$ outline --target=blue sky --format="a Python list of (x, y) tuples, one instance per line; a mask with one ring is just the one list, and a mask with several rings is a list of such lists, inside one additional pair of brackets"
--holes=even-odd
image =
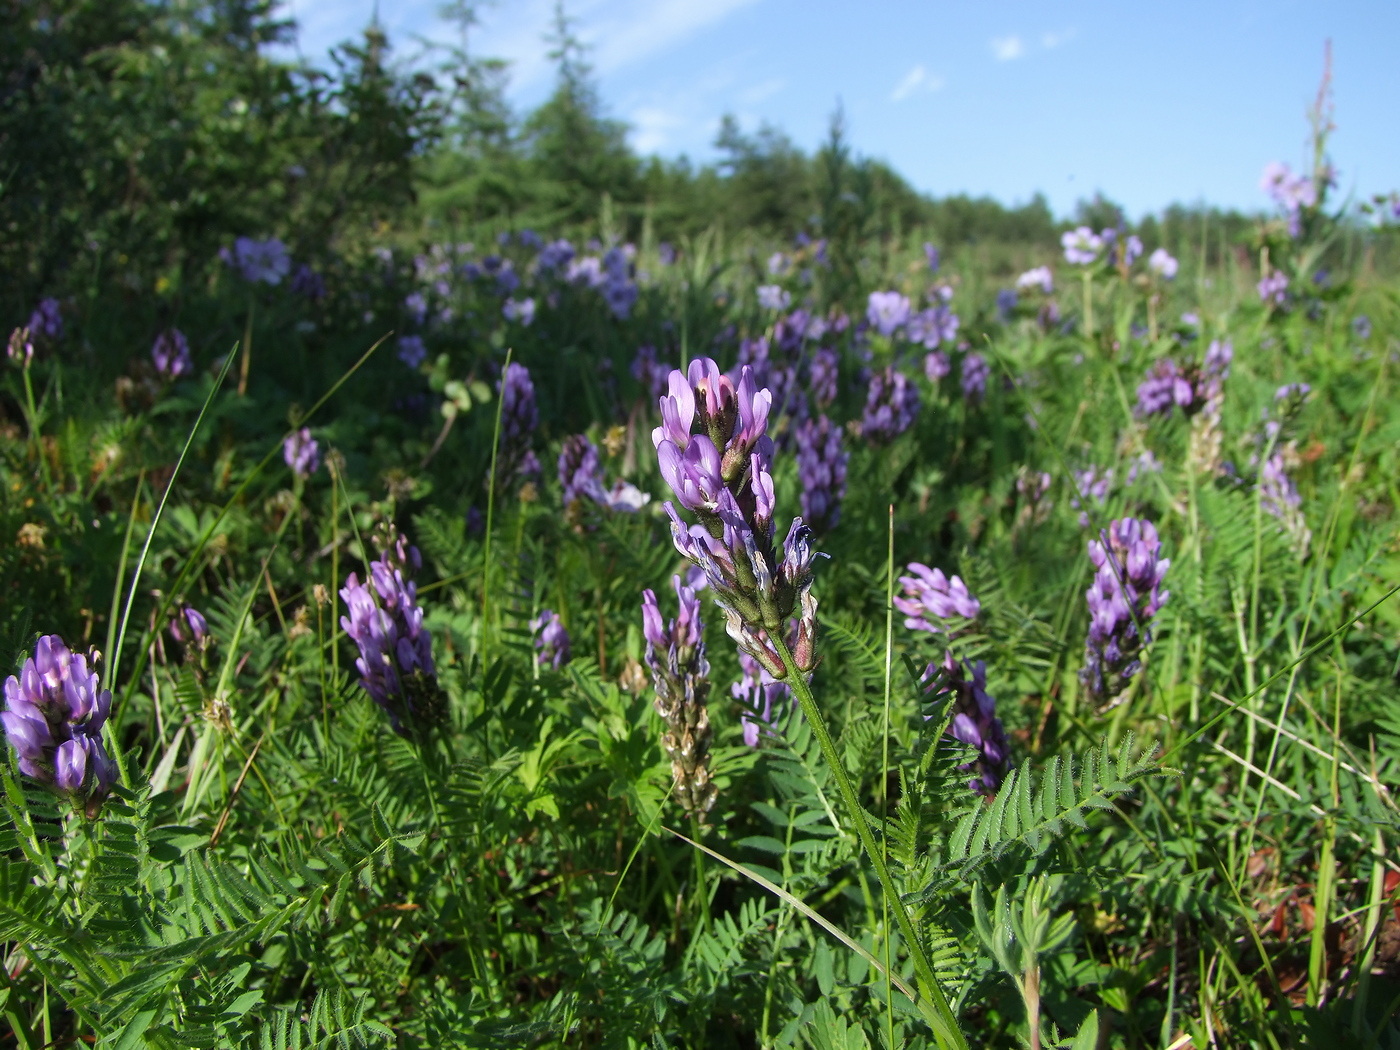
[[(1059, 215), (1098, 189), (1139, 217), (1177, 200), (1256, 210), (1268, 204), (1257, 183), (1265, 163), (1280, 159), (1300, 168), (1307, 159), (1307, 112), (1322, 73), (1324, 40), (1333, 41), (1335, 126), (1331, 149), (1342, 192), (1360, 199), (1400, 187), (1400, 66), (1393, 49), (1400, 36), (1400, 3), (1390, 0), (1343, 3), (1294, 0), (1222, 0), (1148, 4), (1083, 0), (1057, 3), (788, 0), (572, 0), (566, 7), (586, 43), (607, 113), (630, 124), (632, 144), (641, 152), (711, 161), (720, 116), (733, 112), (748, 131), (767, 120), (809, 151), (820, 143), (839, 98), (855, 150), (888, 162), (920, 190), (937, 195), (965, 192), (1016, 204), (1041, 191)], [(511, 62), (510, 101), (519, 113), (547, 98), (554, 77), (542, 38), (551, 23), (553, 0), (501, 0), (483, 5), (469, 49)], [(372, 15), (376, 0), (283, 0), (282, 11), (301, 25), (297, 48), (310, 61), (321, 64), (330, 45), (358, 34)], [(456, 31), (438, 19), (439, 0), (378, 0), (379, 16), (401, 59), (420, 53), (424, 40), (454, 41)]]

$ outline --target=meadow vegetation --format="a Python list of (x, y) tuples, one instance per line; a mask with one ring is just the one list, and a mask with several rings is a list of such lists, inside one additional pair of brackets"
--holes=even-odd
[(0, 302), (11, 334), (0, 370), (0, 657), (7, 745), (0, 769), (0, 1047), (971, 1047), (1400, 1046), (1400, 713), (1399, 411), (1400, 199), (1337, 199), (1326, 79), (1312, 111), (1314, 154), (1304, 172), (1270, 164), (1259, 216), (1180, 206), (1134, 224), (1102, 197), (1060, 222), (1044, 204), (921, 196), (888, 167), (853, 152), (839, 109), (819, 151), (725, 121), (717, 166), (638, 158), (602, 105), (566, 17), (555, 26), (556, 93), (531, 114), (510, 112), (501, 63), (452, 48), (403, 64), (374, 27), (321, 71), (268, 57), (281, 28), (265, 0), (0, 0)]

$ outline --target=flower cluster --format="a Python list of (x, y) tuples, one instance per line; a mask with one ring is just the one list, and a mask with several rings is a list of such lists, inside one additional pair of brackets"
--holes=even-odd
[(194, 369), (187, 339), (179, 329), (171, 328), (158, 335), (152, 347), (151, 356), (157, 372), (166, 379), (173, 380), (189, 373)]
[(523, 478), (539, 474), (541, 470), (538, 460), (530, 447), (534, 431), (538, 424), (538, 411), (533, 383), (528, 368), (512, 361), (506, 368), (499, 385), (499, 393), (502, 401), (500, 411), (500, 440), (497, 477), (507, 486)]
[(350, 614), (341, 618), (341, 625), (360, 650), (356, 664), (364, 690), (388, 715), (392, 729), (401, 736), (412, 738), (417, 728), (439, 726), (445, 717), (445, 699), (437, 680), (430, 635), (423, 625), (423, 613), (416, 600), (416, 585), (411, 577), (422, 565), (420, 552), (391, 529), (384, 538), (380, 559), (370, 563), (368, 578), (362, 584), (352, 572), (340, 594)]
[(1104, 239), (1087, 226), (1081, 226), (1073, 231), (1067, 231), (1062, 235), (1061, 240), (1065, 260), (1071, 264), (1086, 265), (1094, 263), (1099, 257), (1104, 248)]
[(790, 708), (793, 701), (791, 688), (787, 683), (776, 679), (755, 659), (742, 652), (739, 656), (742, 673), (742, 678), (731, 686), (731, 696), (742, 706), (741, 721), (744, 742), (750, 747), (757, 747), (766, 729), (770, 732), (776, 717), (780, 717), (785, 708)]
[(562, 492), (562, 500), (567, 512), (573, 513), (586, 499), (611, 511), (636, 512), (650, 500), (650, 496), (624, 480), (618, 480), (610, 491), (605, 485), (597, 448), (585, 434), (567, 436), (562, 445), (558, 461), (558, 477)]
[(1229, 341), (1213, 341), (1202, 364), (1198, 366), (1193, 362), (1183, 365), (1172, 359), (1164, 359), (1151, 366), (1144, 381), (1138, 386), (1136, 412), (1141, 417), (1170, 414), (1178, 406), (1189, 417), (1205, 410), (1218, 412), (1223, 396), (1223, 384), (1229, 373), (1234, 351)]
[(1287, 472), (1287, 462), (1283, 452), (1275, 452), (1264, 461), (1258, 480), (1260, 500), (1263, 509), (1278, 520), (1299, 554), (1306, 555), (1312, 536), (1301, 507), (1302, 500), (1295, 483)]
[(0, 715), (6, 736), (16, 751), (21, 772), (68, 795), (75, 805), (83, 806), (88, 816), (93, 818), (116, 780), (117, 770), (102, 744), (101, 731), (110, 713), (111, 692), (101, 688), (97, 673), (89, 668), (87, 657), (71, 652), (58, 635), (40, 636), (31, 657), (25, 661), (19, 676), (9, 676), (4, 683), (5, 709)]
[(245, 280), (250, 283), (263, 283), (273, 286), (278, 285), (291, 271), (292, 260), (285, 244), (279, 239), (256, 240), (246, 237), (238, 237), (231, 250), (226, 247), (220, 251), (220, 258)]
[(816, 601), (811, 591), (814, 555), (809, 543), (810, 530), (796, 517), (782, 545), (775, 545), (775, 494), (770, 470), (773, 442), (765, 431), (772, 400), (771, 390), (757, 389), (749, 368), (741, 367), (737, 384), (709, 358), (699, 358), (691, 362), (688, 374), (673, 370), (669, 377), (669, 394), (659, 400), (662, 422), (652, 433), (661, 472), (682, 507), (694, 513), (698, 523), (687, 526), (671, 501), (666, 503), (676, 550), (702, 568), (719, 605), (725, 611), (727, 632), (778, 679), (787, 674), (781, 659), (768, 640), (768, 633), (785, 628), (791, 616), (800, 618), (792, 654), (798, 670), (808, 672), (815, 666)]
[(57, 299), (50, 297), (41, 300), (30, 316), (26, 328), (32, 337), (54, 342), (62, 338), (64, 329), (61, 307)]
[(1010, 746), (1001, 721), (996, 714), (995, 701), (987, 691), (985, 662), (960, 662), (947, 650), (941, 664), (930, 664), (925, 672), (926, 692), (935, 699), (951, 702), (953, 714), (947, 731), (949, 736), (976, 749), (978, 754), (974, 760), (957, 766), (959, 772), (976, 774), (967, 786), (978, 794), (991, 794), (1000, 786), (1009, 765)]
[(502, 313), (505, 320), (517, 321), (523, 326), (527, 327), (533, 322), (536, 311), (536, 303), (534, 298), (527, 297), (520, 300), (512, 298), (507, 298), (502, 307)]
[(571, 642), (569, 634), (558, 614), (546, 607), (530, 623), (530, 627), (535, 636), (534, 646), (537, 651), (537, 660), (540, 666), (558, 670), (571, 661)]
[(1170, 596), (1159, 588), (1170, 562), (1161, 556), (1161, 545), (1155, 528), (1150, 522), (1132, 518), (1114, 519), (1099, 538), (1088, 542), (1088, 552), (1095, 569), (1094, 581), (1085, 593), (1090, 616), (1085, 662), (1079, 678), (1094, 698), (1102, 703), (1111, 704), (1124, 692), (1141, 665), (1139, 656), (1150, 639), (1150, 621)]
[(312, 436), (309, 428), (303, 427), (290, 434), (284, 441), (284, 460), (298, 478), (304, 479), (315, 473), (320, 464), (320, 453), (318, 443)]
[(1179, 268), (1178, 260), (1172, 256), (1163, 248), (1159, 247), (1152, 252), (1148, 260), (1148, 270), (1164, 280), (1173, 280), (1177, 273)]
[(1074, 472), (1075, 492), (1070, 501), (1073, 508), (1080, 511), (1079, 522), (1081, 527), (1088, 527), (1090, 523), (1089, 508), (1094, 505), (1102, 506), (1106, 501), (1115, 476), (1112, 467), (1102, 471), (1092, 465), (1085, 469)]
[(1293, 172), (1286, 163), (1272, 162), (1265, 167), (1259, 186), (1287, 215), (1290, 236), (1298, 237), (1302, 210), (1318, 205), (1318, 187), (1312, 178)]
[(787, 309), (791, 302), (791, 294), (779, 285), (772, 284), (758, 286), (757, 296), (760, 307), (769, 311), (779, 312)]
[(910, 574), (899, 578), (904, 594), (893, 599), (894, 607), (905, 615), (905, 627), (932, 633), (952, 634), (957, 627), (950, 628), (946, 621), (957, 619), (973, 620), (980, 614), (980, 603), (970, 592), (963, 580), (956, 575), (949, 577), (941, 569), (929, 567), (923, 563), (911, 562), (907, 567)]
[(645, 659), (653, 677), (656, 710), (667, 726), (660, 742), (671, 763), (676, 798), (686, 812), (702, 818), (714, 804), (717, 792), (709, 774), (709, 750), (712, 733), (706, 704), (710, 688), (710, 667), (706, 657), (699, 601), (693, 589), (684, 585), (678, 575), (672, 579), (679, 603), (679, 616), (664, 622), (654, 591), (648, 589), (643, 592), (643, 631), (646, 642)]
[(919, 409), (919, 397), (917, 387), (901, 372), (893, 366), (871, 373), (866, 403), (860, 429), (861, 435), (873, 445), (886, 445), (906, 431), (913, 424)]
[[(638, 296), (638, 288), (632, 279), (630, 257), (636, 250), (630, 245), (611, 248), (601, 256), (586, 256), (569, 260), (564, 267), (564, 276), (568, 282), (598, 290), (612, 315), (619, 319), (627, 318)], [(566, 242), (555, 242), (562, 246), (555, 250), (562, 253), (564, 247), (572, 257), (573, 248)]]
[(800, 500), (803, 521), (817, 534), (824, 535), (836, 527), (840, 520), (841, 502), (845, 495), (848, 457), (842, 447), (842, 431), (823, 415), (815, 419), (806, 419), (795, 430), (796, 455), (799, 479), (802, 489)]
[(1288, 298), (1289, 278), (1279, 270), (1273, 270), (1261, 278), (1256, 287), (1261, 302), (1266, 304), (1280, 307), (1286, 305)]
[(16, 366), (25, 369), (29, 368), (32, 363), (35, 353), (29, 330), (25, 328), (16, 328), (12, 332), (7, 345), (7, 358)]
[(1053, 277), (1049, 267), (1042, 265), (1024, 272), (1017, 279), (1015, 288), (1019, 291), (1026, 291), (1037, 290), (1046, 295), (1052, 294), (1054, 290)]
[(961, 362), (960, 386), (964, 399), (973, 404), (978, 404), (985, 398), (987, 382), (990, 374), (990, 368), (985, 358), (978, 353), (967, 353)]
[(907, 322), (910, 316), (911, 306), (908, 297), (896, 291), (878, 291), (869, 293), (867, 311), (867, 321), (883, 336), (890, 337)]

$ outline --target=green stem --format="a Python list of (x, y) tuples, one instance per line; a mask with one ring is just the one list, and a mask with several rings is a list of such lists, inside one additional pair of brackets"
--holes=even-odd
[(514, 348), (508, 348), (501, 373), (501, 386), (495, 418), (487, 496), (488, 501), (483, 549), (482, 610), (479, 644), (484, 666), (487, 634), (489, 623), (491, 553), (498, 460), (505, 380)]
[(964, 1050), (968, 1047), (907, 910), (900, 897), (881, 850), (875, 840), (865, 813), (838, 753), (824, 719), (803, 673), (799, 671), (785, 642), (774, 632), (769, 638), (785, 667), (788, 681), (819, 744), (853, 822), (860, 841), (876, 872), (915, 967), (920, 994), (919, 1011), (929, 1025), (940, 1047)]

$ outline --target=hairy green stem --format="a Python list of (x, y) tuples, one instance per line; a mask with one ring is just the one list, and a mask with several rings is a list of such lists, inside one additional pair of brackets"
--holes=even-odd
[(769, 637), (787, 672), (787, 679), (821, 748), (863, 847), (875, 870), (915, 967), (921, 1000), (916, 1004), (930, 1027), (940, 1048), (966, 1050), (968, 1046), (961, 1032), (946, 995), (943, 991), (908, 912), (899, 895), (879, 845), (875, 840), (864, 810), (837, 751), (824, 719), (804, 675), (797, 668), (790, 650), (776, 632)]

